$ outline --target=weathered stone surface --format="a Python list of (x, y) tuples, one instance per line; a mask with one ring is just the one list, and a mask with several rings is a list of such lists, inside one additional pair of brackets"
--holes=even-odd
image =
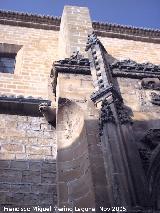
[(54, 197), (52, 192), (52, 194), (48, 194), (40, 193), (39, 196), (40, 201), (41, 205), (45, 204), (46, 205), (52, 204), (54, 201)]
[(32, 171), (40, 171), (41, 169), (42, 162), (39, 162), (29, 161), (29, 169)]
[(0, 169), (5, 168), (9, 168), (10, 166), (10, 162), (11, 164), (10, 160), (0, 160)]
[(26, 171), (22, 171), (22, 183), (40, 183), (41, 179), (40, 175), (40, 171), (36, 171), (24, 170)]
[(59, 172), (59, 181), (62, 182), (66, 182), (70, 181), (75, 180), (78, 178), (80, 178), (80, 177), (83, 173), (80, 168), (76, 168), (78, 169), (73, 169), (66, 171), (61, 170), (61, 172)]
[[(56, 183), (58, 180), (58, 204), (67, 206), (94, 207), (100, 205), (108, 204), (108, 194), (110, 183), (105, 178), (109, 173), (105, 174), (104, 167), (109, 167), (113, 156), (115, 160), (116, 171), (119, 171), (119, 149), (115, 152), (115, 144), (121, 143), (118, 136), (116, 141), (109, 139), (113, 150), (107, 154), (107, 147), (102, 147), (98, 134), (99, 130), (98, 124), (99, 110), (90, 101), (90, 96), (94, 90), (92, 82), (92, 77), (79, 74), (66, 74), (58, 73), (56, 100), (64, 98), (73, 104), (63, 103), (57, 103), (58, 108), (57, 113), (57, 130), (52, 129), (46, 122), (44, 118), (13, 115), (0, 115), (0, 204), (25, 205), (33, 205), (50, 204), (55, 205), (57, 201)], [(14, 94), (18, 95), (39, 97), (54, 100), (50, 84), (48, 80), (52, 65), (52, 63), (58, 59), (63, 59), (70, 56), (75, 49), (86, 55), (85, 50), (87, 35), (93, 30), (92, 25), (87, 8), (66, 6), (61, 19), (61, 27), (60, 32), (49, 30), (38, 29), (17, 26), (0, 25), (0, 43), (10, 43), (23, 45), (17, 56), (14, 76), (1, 73), (0, 82), (0, 93), (10, 95)], [(141, 80), (122, 78), (112, 79), (116, 87), (121, 93), (124, 99), (124, 103), (127, 107), (134, 120), (133, 131), (134, 129), (135, 140), (139, 147), (141, 138), (145, 135), (145, 132), (152, 128), (159, 128), (159, 108), (152, 105), (150, 97), (152, 90), (145, 91), (141, 86)], [(112, 62), (116, 60), (129, 58), (141, 63), (147, 60), (155, 64), (159, 64), (159, 44), (149, 43), (138, 41), (141, 36), (135, 36), (137, 41), (124, 39), (120, 39), (122, 27), (115, 26), (115, 33), (111, 32), (113, 27), (108, 24), (108, 31), (101, 34), (107, 34), (99, 38), (102, 42), (108, 53), (108, 60)], [(128, 162), (125, 158), (125, 152), (123, 152), (123, 162), (127, 165), (125, 169), (128, 170)], [(112, 127), (105, 139), (108, 140), (108, 135), (114, 135)], [(105, 31), (107, 26), (101, 25), (101, 30)], [(108, 162), (104, 166), (104, 159), (109, 158)], [(160, 32), (153, 32), (154, 36)], [(29, 16), (24, 15), (24, 20)], [(117, 33), (120, 38), (115, 38)], [(57, 152), (57, 141), (58, 143), (58, 155)], [(13, 21), (11, 16), (9, 21)], [(126, 133), (124, 137), (129, 137)], [(139, 29), (133, 29), (134, 32)], [(40, 20), (44, 20), (41, 16)], [(132, 181), (127, 179), (128, 182)]]
[(59, 192), (59, 200), (62, 202), (67, 202), (68, 200), (68, 188), (67, 183), (63, 182), (65, 183), (62, 182), (61, 183), (60, 182), (58, 186)]
[(26, 153), (30, 154), (45, 155), (51, 155), (51, 147), (48, 147), (44, 146), (46, 147), (42, 146), (41, 147), (35, 146), (26, 146)]
[(54, 184), (40, 184), (34, 185), (36, 184), (32, 185), (31, 184), (31, 189), (33, 193), (37, 193), (38, 195), (38, 193), (55, 194), (57, 193), (56, 185)]
[(83, 196), (87, 193), (88, 193), (90, 189), (89, 189), (90, 187), (88, 183), (88, 179), (87, 181), (88, 176), (86, 175), (83, 176), (78, 179), (71, 181), (68, 185), (69, 195), (70, 199), (77, 199)]
[(56, 165), (57, 164), (53, 163), (42, 162), (42, 166), (41, 169), (42, 173), (44, 173), (48, 171), (52, 172), (51, 173), (56, 171)]
[[(55, 197), (57, 193), (55, 182), (56, 184), (56, 169), (55, 156), (51, 155), (52, 153), (56, 152), (56, 143), (55, 134), (51, 130), (45, 129), (41, 130), (41, 123), (43, 119), (37, 117), (33, 117), (8, 115), (4, 115), (0, 114), (1, 120), (3, 124), (3, 130), (1, 133), (0, 143), (1, 147), (0, 154), (0, 204), (4, 203), (8, 204), (19, 205), (40, 205), (41, 203), (42, 196), (38, 195), (41, 193), (47, 193), (49, 197), (45, 196), (45, 201), (51, 204), (55, 205), (56, 199), (51, 201), (51, 196)], [(7, 134), (8, 131), (8, 127), (12, 128), (10, 134)], [(43, 182), (47, 184), (41, 184), (41, 176)], [(45, 138), (41, 138), (42, 135)], [(47, 132), (45, 135), (45, 130)]]
[(13, 183), (11, 182), (16, 183), (21, 183), (22, 176), (22, 172), (17, 170), (9, 169), (2, 169), (4, 170), (0, 170), (0, 182)]
[[(61, 20), (60, 32), (59, 49), (59, 53), (60, 57), (64, 58), (69, 57), (73, 52), (78, 50), (84, 54), (85, 54), (85, 51), (84, 51), (86, 44), (88, 34), (92, 32), (92, 26), (89, 13), (88, 8), (80, 7), (75, 7), (65, 6), (63, 12)], [(85, 16), (83, 16), (83, 11), (85, 11)]]
[(2, 154), (3, 152), (16, 153), (21, 153), (25, 152), (24, 147), (23, 145), (15, 144), (2, 144), (1, 147)]
[(16, 193), (30, 193), (31, 191), (31, 185), (29, 184), (11, 184), (11, 188), (10, 191)]
[(8, 183), (1, 183), (0, 186), (0, 192), (6, 192), (10, 191), (11, 187), (12, 186)]
[(26, 161), (11, 161), (10, 168), (13, 168), (19, 170), (25, 170), (29, 168), (29, 163)]
[(56, 181), (56, 174), (51, 174), (53, 173), (49, 174), (51, 173), (44, 175), (41, 177), (41, 183), (44, 184), (54, 184)]

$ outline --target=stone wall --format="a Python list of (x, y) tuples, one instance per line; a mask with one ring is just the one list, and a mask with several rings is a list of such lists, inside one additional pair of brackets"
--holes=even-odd
[(98, 119), (99, 115), (98, 111), (90, 99), (90, 95), (93, 91), (93, 88), (91, 76), (71, 74), (63, 74), (59, 73), (58, 79), (57, 92), (59, 98), (57, 116), (57, 147), (58, 151), (57, 155), (58, 191), (58, 202), (59, 206), (80, 207), (96, 208), (98, 206), (106, 204), (106, 196), (107, 198), (106, 189), (107, 185), (105, 177), (103, 157), (101, 147), (101, 145), (98, 133), (99, 128), (98, 125)]
[(160, 54), (160, 44), (151, 43), (138, 41), (129, 40), (114, 38), (103, 37), (99, 37), (100, 40), (104, 46), (110, 56), (114, 59), (120, 60), (129, 59), (136, 61), (138, 63), (149, 62), (155, 64), (160, 64), (159, 56)]
[[(122, 78), (118, 78), (118, 84), (120, 88), (120, 91), (124, 100), (124, 104), (128, 107), (131, 112), (132, 117), (134, 121), (133, 127), (136, 138), (136, 141), (138, 141), (143, 138), (143, 137), (147, 131), (148, 130), (152, 128), (159, 128), (160, 124), (159, 117), (160, 117), (159, 106), (155, 105), (151, 103), (151, 93), (154, 91), (152, 90), (142, 88), (141, 84), (141, 80), (135, 79)], [(159, 90), (154, 92), (159, 93)]]
[(43, 206), (56, 205), (57, 201), (56, 178), (56, 151), (57, 149), (56, 145), (55, 130), (51, 129), (43, 118), (37, 117), (22, 116), (14, 115), (10, 115), (0, 114), (0, 184), (0, 201), (1, 213), (5, 204), (5, 207), (9, 206), (18, 207), (23, 206), (29, 207), (39, 205)]
[[(146, 131), (151, 128), (157, 128), (160, 126), (160, 122), (158, 118), (160, 118), (159, 107), (151, 103), (151, 93), (154, 90), (147, 90), (141, 87), (141, 80), (136, 79), (124, 78), (117, 78), (117, 86), (121, 93), (124, 100), (125, 105), (131, 110), (132, 117), (134, 121), (134, 125), (133, 126), (136, 138), (137, 141), (141, 139), (145, 134)], [(119, 60), (130, 59), (135, 61), (138, 63), (142, 63), (147, 62), (155, 64), (160, 64), (159, 56), (160, 54), (160, 44), (150, 43), (137, 41), (127, 40), (115, 38), (99, 37), (102, 43), (106, 49), (109, 55), (110, 61), (111, 63), (115, 60)], [(159, 91), (155, 91), (153, 92), (159, 93)]]
[[(109, 199), (107, 193), (107, 189), (110, 184), (106, 180), (106, 176), (104, 166), (104, 159), (101, 142), (100, 142), (98, 121), (99, 115), (99, 109), (90, 101), (90, 96), (94, 90), (91, 76), (79, 74), (58, 73), (56, 93), (57, 109), (57, 126), (56, 131), (46, 124), (44, 118), (13, 115), (0, 115), (0, 197), (0, 204), (17, 206), (17, 204), (29, 206), (34, 205), (53, 205), (75, 207), (92, 207), (105, 206), (109, 205)], [(6, 43), (10, 44), (21, 45), (16, 58), (16, 65), (14, 74), (0, 73), (0, 94), (30, 96), (53, 100), (49, 90), (50, 83), (49, 77), (53, 61), (71, 56), (72, 52), (78, 50), (86, 56), (85, 48), (88, 33), (92, 32), (92, 25), (87, 8), (67, 6), (64, 10), (60, 29), (60, 33), (52, 30), (46, 30), (4, 25), (0, 25), (0, 43)], [(117, 87), (120, 91), (127, 107), (134, 120), (133, 128), (135, 135), (136, 141), (140, 140), (148, 129), (159, 127), (159, 108), (150, 102), (150, 90), (144, 90), (141, 86), (141, 81), (127, 78), (117, 78), (115, 80)], [(111, 62), (117, 59), (130, 59), (140, 63), (148, 61), (155, 64), (159, 64), (160, 45), (151, 43), (113, 38), (99, 37), (107, 51)], [(56, 143), (55, 134), (57, 135), (57, 141)]]
[[(66, 74), (59, 74), (58, 79), (57, 93), (59, 99), (57, 117), (57, 147), (58, 151), (57, 155), (58, 189), (58, 204), (63, 207), (65, 205), (72, 207), (85, 205), (83, 207), (94, 207), (94, 199), (93, 186), (91, 174), (90, 166), (86, 133), (84, 115), (86, 107), (86, 103), (89, 92), (92, 89), (87, 82), (90, 83), (90, 78), (86, 81), (85, 77), (80, 75)], [(85, 89), (84, 81), (88, 85)], [(84, 94), (84, 89), (86, 93)]]
[(80, 51), (80, 53), (86, 56), (85, 48), (88, 34), (92, 32), (93, 31), (92, 27), (92, 23), (90, 17), (88, 8), (84, 7), (69, 6), (65, 6), (63, 12), (61, 20), (60, 30), (59, 43), (59, 56), (62, 58), (70, 57), (74, 51)]
[(51, 69), (53, 61), (57, 60), (58, 46), (58, 38), (59, 32), (57, 31), (37, 29), (22, 27), (13, 26), (5, 25), (0, 25), (0, 32), (1, 30), (0, 39), (0, 43), (5, 43), (10, 44), (21, 45), (21, 49), (17, 53), (15, 70), (14, 74), (0, 73), (0, 94), (12, 95), (10, 94), (18, 95), (38, 97), (43, 97), (41, 98), (47, 99), (49, 95), (48, 88), (48, 82)]

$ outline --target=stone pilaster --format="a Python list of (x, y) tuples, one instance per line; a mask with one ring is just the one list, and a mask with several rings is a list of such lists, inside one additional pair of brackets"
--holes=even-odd
[(91, 98), (95, 103), (102, 102), (101, 112), (100, 119), (100, 131), (102, 147), (105, 165), (106, 177), (108, 184), (108, 189), (107, 189), (109, 200), (109, 206), (123, 206), (130, 212), (135, 212), (134, 209), (142, 207), (147, 209), (149, 205), (149, 196), (148, 192), (147, 183), (142, 166), (139, 162), (140, 162), (140, 158), (131, 125), (132, 121), (126, 108), (123, 102), (123, 99), (116, 86), (115, 81), (112, 77), (108, 61), (108, 56), (103, 46), (94, 33), (88, 39), (86, 50), (90, 52), (89, 53), (91, 64), (91, 71), (94, 81), (95, 91), (92, 95)]
[(92, 32), (93, 31), (92, 26), (91, 18), (90, 17), (88, 8), (84, 7), (69, 6), (65, 6), (63, 12), (61, 20), (60, 30), (59, 39), (59, 58), (63, 58), (70, 57), (74, 51), (79, 51), (84, 55), (86, 54), (84, 50), (85, 50), (86, 43), (88, 34)]
[[(109, 206), (107, 188), (108, 186), (106, 181), (103, 156), (98, 134), (98, 111), (90, 99), (93, 89), (92, 79), (90, 73), (89, 60), (87, 59), (85, 49), (88, 35), (93, 31), (88, 9), (87, 8), (66, 6), (64, 9), (61, 21), (59, 44), (59, 57), (61, 60), (54, 64), (53, 75), (53, 89), (56, 94), (57, 110), (57, 146), (58, 151), (57, 156), (57, 166), (58, 206), (62, 207), (67, 206), (71, 208), (78, 207), (85, 207), (96, 209), (96, 212), (100, 212), (99, 206)], [(91, 209), (88, 211), (92, 212)]]
[[(86, 43), (88, 34), (92, 32), (92, 25), (89, 13), (88, 8), (82, 7), (65, 6), (63, 12), (61, 20), (59, 39), (59, 58), (64, 59), (55, 64), (54, 80), (53, 81), (56, 94), (57, 108), (57, 141), (58, 145), (57, 164), (58, 198), (58, 206), (63, 207), (64, 205), (73, 208), (76, 206), (81, 207), (94, 207), (93, 183), (92, 182), (87, 143), (85, 124), (85, 114), (84, 109), (86, 109), (86, 100), (89, 99), (90, 93), (92, 89), (89, 67), (89, 62), (78, 53), (79, 51), (84, 56), (86, 55), (85, 50)], [(77, 54), (73, 54), (73, 52), (77, 52)]]

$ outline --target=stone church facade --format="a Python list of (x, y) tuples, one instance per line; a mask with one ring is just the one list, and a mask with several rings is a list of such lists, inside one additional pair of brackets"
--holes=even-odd
[(65, 6), (61, 18), (34, 15), (21, 13), (0, 11), (0, 126), (0, 202), (1, 212), (9, 212), (9, 208), (20, 208), (29, 212), (37, 212), (33, 207), (44, 207), (43, 212), (76, 212), (76, 208), (86, 208), (85, 212), (160, 212), (160, 105), (160, 31), (116, 25), (107, 23), (92, 22), (87, 7)]

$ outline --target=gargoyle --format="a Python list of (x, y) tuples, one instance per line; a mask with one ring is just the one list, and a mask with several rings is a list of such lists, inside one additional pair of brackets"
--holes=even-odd
[(152, 92), (151, 95), (151, 103), (157, 105), (159, 105), (160, 107), (160, 95), (156, 93)]
[(146, 89), (159, 90), (160, 90), (160, 80), (157, 78), (146, 78), (142, 79), (142, 87)]
[(56, 127), (56, 109), (49, 106), (48, 105), (47, 103), (42, 103), (39, 105), (39, 109), (40, 111), (48, 122), (50, 124), (54, 127)]

